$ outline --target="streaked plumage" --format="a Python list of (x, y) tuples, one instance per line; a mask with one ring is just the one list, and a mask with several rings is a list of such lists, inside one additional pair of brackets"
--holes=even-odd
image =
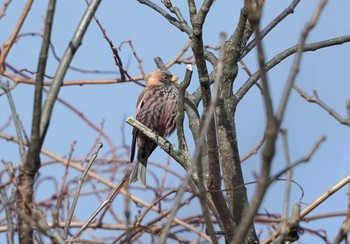
[[(176, 125), (175, 125), (177, 106), (178, 91), (174, 84), (174, 82), (178, 79), (167, 72), (157, 72), (152, 74), (148, 80), (145, 88), (140, 95), (137, 102), (137, 106), (136, 119), (162, 137), (168, 137), (175, 129)], [(140, 181), (146, 187), (146, 170), (148, 158), (157, 146), (157, 144), (153, 142), (135, 128), (134, 127), (132, 134), (132, 143), (130, 161), (132, 163), (134, 159), (136, 142), (137, 142), (138, 148), (136, 163), (130, 177), (130, 182)]]

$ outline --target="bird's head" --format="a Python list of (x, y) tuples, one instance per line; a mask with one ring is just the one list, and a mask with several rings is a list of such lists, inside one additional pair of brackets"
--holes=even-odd
[(156, 86), (160, 86), (168, 84), (174, 83), (179, 79), (171, 74), (172, 73), (162, 71), (158, 71), (154, 73), (148, 78), (146, 86), (149, 87)]

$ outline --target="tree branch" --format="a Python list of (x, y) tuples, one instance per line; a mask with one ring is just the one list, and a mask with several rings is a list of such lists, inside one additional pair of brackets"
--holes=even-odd
[(275, 153), (275, 146), (278, 130), (277, 124), (274, 116), (274, 112), (271, 98), (268, 83), (265, 67), (265, 56), (262, 44), (262, 39), (260, 35), (260, 23), (263, 6), (264, 1), (258, 1), (256, 7), (250, 0), (246, 0), (245, 2), (248, 13), (249, 20), (252, 25), (255, 34), (258, 56), (259, 68), (259, 72), (262, 78), (263, 95), (266, 115), (265, 143), (262, 152), (262, 164), (261, 172), (258, 179), (258, 184), (256, 189), (250, 206), (241, 221), (232, 243), (241, 243), (245, 239), (250, 227), (253, 223), (254, 218), (264, 197), (268, 186), (272, 160)]
[(33, 228), (25, 218), (31, 218), (35, 212), (33, 204), (33, 198), (34, 192), (33, 187), (34, 183), (34, 179), (40, 167), (40, 152), (43, 142), (43, 138), (40, 134), (40, 124), (42, 100), (42, 87), (46, 66), (49, 44), (50, 43), (51, 29), (54, 15), (56, 0), (51, 0), (48, 5), (46, 18), (43, 41), (39, 58), (39, 63), (37, 69), (37, 73), (34, 98), (31, 136), (30, 139), (30, 143), (27, 154), (23, 156), (20, 165), (20, 172), (18, 178), (18, 186), (17, 190), (18, 196), (17, 200), (18, 218), (18, 225), (19, 241), (25, 243), (33, 243)]
[(0, 68), (1, 70), (5, 62), (7, 56), (12, 46), (16, 40), (17, 38), (17, 36), (21, 28), (22, 27), (27, 16), (34, 1), (32, 0), (28, 0), (24, 9), (14, 29), (14, 30), (9, 39), (5, 44), (3, 49), (0, 55)]
[(316, 91), (313, 91), (313, 96), (310, 96), (308, 95), (303, 91), (294, 83), (293, 86), (294, 89), (307, 101), (311, 103), (315, 103), (325, 110), (327, 112), (340, 123), (342, 124), (350, 127), (350, 119), (349, 114), (350, 108), (350, 101), (348, 100), (347, 99), (346, 104), (347, 118), (343, 117), (330, 107), (324, 102), (320, 99)]
[[(260, 36), (262, 40), (271, 30), (272, 30), (283, 20), (289, 15), (294, 13), (294, 10), (298, 4), (299, 4), (300, 0), (293, 0), (290, 5), (273, 20), (261, 31)], [(256, 39), (253, 39), (252, 41), (247, 44), (240, 58), (240, 60), (244, 58), (256, 45)]]
[[(350, 42), (350, 35), (342, 36), (318, 42), (311, 43), (309, 44), (305, 44), (302, 49), (303, 52), (315, 51), (319, 49), (337, 45), (340, 45), (345, 43)], [(289, 48), (278, 54), (265, 64), (265, 69), (267, 73), (270, 70), (285, 59), (291, 55), (296, 53), (300, 49), (298, 44), (294, 46)], [(235, 94), (237, 98), (237, 102), (239, 102), (250, 89), (260, 78), (261, 74), (257, 71), (243, 84)]]
[(51, 86), (42, 111), (42, 116), (41, 120), (40, 133), (42, 139), (45, 137), (51, 117), (54, 105), (62, 84), (65, 75), (75, 53), (78, 48), (90, 22), (96, 11), (99, 4), (100, 4), (101, 0), (92, 0), (80, 22), (70, 42), (58, 67), (56, 71), (55, 77), (53, 81)]

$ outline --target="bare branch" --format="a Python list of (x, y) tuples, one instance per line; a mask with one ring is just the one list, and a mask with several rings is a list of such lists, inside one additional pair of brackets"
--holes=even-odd
[[(114, 189), (116, 186), (113, 182), (109, 180), (104, 178), (98, 174), (89, 170), (86, 174), (90, 177), (100, 183)], [(205, 239), (210, 241), (209, 237), (203, 233), (198, 231), (195, 227), (178, 218), (174, 218), (174, 224), (180, 225), (189, 230), (197, 233)], [(153, 211), (157, 213), (161, 212), (160, 208), (143, 200), (139, 198), (134, 195), (130, 195), (131, 200), (142, 206), (149, 208)], [(67, 159), (60, 156), (46, 149), (42, 148), (41, 150), (42, 154), (64, 165), (68, 165)], [(0, 133), (0, 138), (17, 143), (18, 143), (18, 139), (14, 137), (4, 133)], [(80, 163), (74, 163), (70, 163), (70, 168), (74, 169), (80, 172), (84, 172), (85, 168), (82, 167)], [(134, 125), (140, 130), (144, 129), (143, 124), (137, 123)], [(124, 188), (119, 191), (124, 195), (128, 195)], [(191, 179), (198, 179), (198, 175), (196, 178), (193, 174)], [(28, 146), (28, 142), (24, 142), (25, 146)], [(149, 129), (149, 132), (144, 133), (152, 133)], [(123, 229), (125, 226), (123, 224)], [(80, 226), (82, 225), (77, 225)]]
[(313, 96), (309, 96), (294, 83), (293, 86), (293, 87), (300, 95), (302, 97), (307, 101), (311, 103), (315, 103), (317, 104), (327, 112), (334, 118), (343, 125), (350, 126), (349, 107), (349, 100), (346, 101), (346, 105), (347, 117), (345, 118), (338, 114), (335, 110), (330, 107), (320, 99), (316, 91), (313, 91)]
[(187, 144), (184, 131), (183, 123), (184, 119), (185, 107), (185, 94), (186, 90), (190, 83), (192, 75), (193, 70), (192, 65), (188, 65), (186, 69), (186, 74), (184, 79), (179, 86), (179, 93), (177, 106), (178, 108), (176, 122), (177, 135), (179, 144), (179, 149), (183, 151), (187, 154), (189, 153)]
[(257, 1), (255, 6), (251, 0), (246, 0), (245, 3), (248, 13), (248, 18), (253, 28), (255, 35), (258, 54), (259, 70), (262, 80), (263, 95), (266, 115), (265, 141), (262, 152), (262, 164), (257, 186), (252, 200), (250, 206), (241, 221), (233, 240), (233, 243), (242, 243), (246, 236), (262, 201), (269, 184), (269, 179), (272, 161), (275, 153), (275, 145), (278, 131), (278, 127), (274, 115), (274, 111), (270, 94), (266, 72), (265, 63), (265, 56), (262, 44), (262, 39), (260, 35), (260, 22), (264, 1)]
[[(282, 244), (286, 241), (290, 241), (289, 238), (290, 231), (289, 226), (289, 217), (288, 219), (289, 213), (289, 209), (291, 190), (292, 176), (293, 174), (292, 169), (289, 169), (286, 174), (286, 178), (284, 195), (283, 206), (283, 220), (281, 228), (281, 232), (279, 240)], [(283, 146), (284, 156), (287, 168), (290, 167), (291, 163), (289, 149), (287, 134), (287, 129), (281, 128), (280, 131), (282, 135)], [(298, 221), (300, 212), (299, 210), (298, 217)]]
[(326, 137), (322, 135), (316, 140), (316, 142), (315, 143), (306, 156), (304, 156), (301, 158), (297, 160), (284, 169), (278, 172), (273, 176), (272, 176), (270, 181), (271, 183), (276, 180), (281, 176), (287, 172), (289, 170), (303, 163), (308, 162), (319, 148), (322, 143), (326, 140)]
[[(64, 229), (64, 233), (63, 235), (64, 239), (67, 239), (68, 233), (68, 229), (73, 217), (74, 213), (78, 200), (83, 183), (91, 167), (98, 155), (99, 151), (103, 146), (104, 145), (100, 142), (97, 147), (96, 150), (89, 161), (89, 162), (80, 178), (79, 179), (77, 187), (73, 201), (70, 209), (68, 215)], [(69, 164), (69, 161), (67, 161), (67, 164)]]
[(276, 117), (277, 120), (280, 125), (281, 123), (284, 115), (291, 90), (296, 77), (299, 71), (299, 68), (305, 44), (305, 42), (310, 32), (316, 25), (325, 6), (328, 1), (326, 0), (321, 0), (313, 15), (310, 20), (304, 28), (300, 37), (298, 44), (298, 50), (296, 55), (286, 84), (282, 96)]
[(5, 0), (2, 7), (0, 11), (0, 21), (2, 18), (3, 17), (7, 14), (6, 13), (7, 9), (12, 1), (13, 0)]
[(6, 216), (7, 225), (8, 227), (6, 236), (7, 238), (7, 243), (10, 244), (14, 244), (14, 225), (12, 217), (12, 212), (10, 206), (14, 203), (11, 203), (6, 193), (5, 187), (2, 185), (0, 185), (0, 197)]
[(50, 90), (45, 102), (42, 112), (40, 131), (41, 138), (45, 137), (46, 133), (52, 113), (54, 105), (62, 84), (65, 75), (71, 61), (76, 51), (80, 45), (83, 37), (91, 20), (94, 15), (97, 8), (101, 1), (102, 0), (92, 0), (87, 10), (82, 18), (80, 23), (69, 45), (68, 46), (56, 72), (55, 77), (50, 88)]
[(57, 202), (52, 214), (52, 220), (54, 225), (58, 225), (59, 221), (59, 212), (61, 207), (62, 201), (63, 201), (65, 196), (67, 193), (65, 187), (66, 187), (66, 183), (67, 177), (69, 170), (69, 165), (71, 161), (72, 155), (74, 151), (76, 143), (76, 141), (72, 141), (74, 142), (72, 143), (67, 161), (67, 165), (65, 166), (65, 170), (64, 174), (62, 178), (61, 187), (59, 191), (59, 194), (57, 198)]
[(191, 163), (187, 161), (185, 161), (183, 156), (180, 150), (176, 149), (169, 141), (160, 136), (156, 134), (150, 129), (145, 126), (135, 119), (134, 119), (130, 117), (126, 120), (127, 123), (136, 128), (149, 138), (159, 146), (167, 153), (173, 158), (186, 170), (187, 170), (191, 167)]
[[(318, 198), (315, 200), (302, 211), (301, 210), (300, 217), (301, 218), (303, 218), (315, 209), (322, 203), (335, 193), (340, 189), (346, 185), (349, 184), (350, 180), (350, 175), (347, 176), (338, 182), (334, 185)], [(275, 232), (269, 236), (269, 237), (260, 243), (264, 244), (267, 244), (272, 242), (279, 234), (278, 232)]]
[(17, 136), (19, 139), (19, 154), (21, 157), (22, 158), (25, 152), (24, 144), (23, 142), (22, 131), (18, 114), (17, 114), (15, 105), (8, 85), (2, 82), (0, 82), (0, 86), (4, 91), (7, 96), (8, 100), (15, 126)]
[[(159, 243), (165, 243), (168, 233), (168, 231), (176, 214), (183, 195), (193, 172), (195, 172), (195, 167), (197, 168), (198, 172), (199, 180), (196, 180), (192, 175), (192, 179), (195, 181), (198, 188), (203, 191), (205, 185), (200, 183), (202, 176), (200, 175), (200, 168), (199, 164), (202, 152), (202, 147), (205, 140), (205, 137), (209, 130), (212, 123), (213, 116), (217, 102), (218, 96), (218, 85), (216, 85), (216, 90), (212, 93), (214, 94), (211, 101), (210, 100), (210, 105), (202, 118), (201, 126), (198, 139), (196, 142), (196, 149), (194, 155), (192, 159), (192, 163), (191, 168), (187, 169), (187, 173), (184, 179), (179, 188), (179, 190), (174, 202), (173, 206), (171, 210), (166, 224), (159, 240)], [(226, 217), (227, 215), (223, 215), (222, 216), (222, 212), (226, 210), (222, 206), (224, 202), (220, 198), (216, 198), (214, 202), (214, 206), (216, 207), (216, 211), (221, 212), (217, 217), (222, 218), (225, 216), (226, 219), (221, 222), (225, 230), (232, 229), (233, 224), (232, 219)], [(217, 82), (219, 81), (222, 67), (221, 65), (218, 74), (218, 78)], [(220, 189), (215, 185), (215, 190)], [(213, 193), (212, 197), (217, 196), (219, 194), (214, 195)], [(222, 38), (226, 37), (223, 34)], [(211, 189), (212, 185), (208, 187)], [(216, 178), (212, 180), (217, 180)], [(215, 238), (213, 241), (217, 240)]]
[(27, 16), (34, 1), (32, 0), (28, 0), (18, 21), (8, 41), (5, 43), (4, 48), (1, 53), (0, 56), (0, 68), (1, 70), (5, 62), (7, 56), (12, 46), (16, 40), (18, 34), (22, 27)]
[[(271, 30), (272, 30), (283, 20), (290, 14), (293, 14), (296, 7), (299, 4), (300, 0), (293, 0), (287, 8), (282, 12), (270, 23), (261, 31), (260, 36), (262, 40)], [(254, 39), (246, 45), (240, 59), (243, 59), (256, 45), (256, 39)]]
[(350, 203), (349, 198), (350, 200), (349, 189), (350, 189), (348, 185), (348, 204), (347, 213), (345, 219), (342, 224), (340, 229), (336, 237), (334, 242), (333, 243), (339, 244), (343, 239), (346, 243), (347, 242), (348, 236), (348, 234), (350, 230)]
[[(304, 45), (302, 50), (303, 52), (316, 51), (316, 50), (336, 45), (340, 45), (345, 43), (350, 42), (350, 35), (346, 35), (348, 36), (342, 36), (318, 42), (307, 44)], [(267, 62), (265, 66), (265, 70), (268, 71), (270, 70), (282, 61), (299, 50), (299, 45), (295, 45), (295, 46), (289, 48), (278, 54), (269, 61)], [(253, 74), (253, 76), (248, 79), (239, 89), (236, 93), (237, 102), (239, 102), (249, 90), (258, 80), (261, 77), (259, 71), (258, 71)]]
[(34, 183), (34, 179), (40, 167), (40, 151), (43, 143), (44, 137), (41, 137), (40, 132), (40, 127), (42, 99), (42, 85), (46, 68), (47, 59), (51, 33), (51, 29), (54, 15), (56, 0), (51, 0), (48, 5), (47, 10), (47, 18), (45, 22), (45, 27), (43, 41), (40, 53), (38, 66), (37, 69), (37, 73), (34, 98), (32, 122), (32, 127), (30, 139), (30, 143), (27, 154), (23, 156), (20, 165), (20, 172), (18, 178), (18, 183), (17, 194), (18, 192), (17, 207), (19, 212), (18, 217), (18, 225), (19, 241), (25, 243), (29, 243), (33, 242), (33, 230), (31, 225), (26, 220), (21, 217), (25, 216), (31, 218), (34, 211), (33, 201), (34, 191), (33, 187)]
[(185, 31), (189, 36), (192, 32), (190, 28), (182, 23), (181, 23), (173, 17), (168, 14), (167, 12), (157, 5), (152, 2), (148, 0), (137, 0), (138, 2), (147, 6), (154, 10), (163, 16), (168, 22), (176, 27), (181, 31)]
[(121, 181), (118, 185), (111, 193), (107, 198), (106, 200), (101, 203), (101, 204), (96, 210), (88, 219), (84, 224), (73, 236), (71, 241), (74, 241), (74, 239), (78, 238), (81, 234), (92, 222), (95, 218), (104, 208), (112, 203), (114, 199), (120, 191), (120, 190), (129, 179), (130, 171)]

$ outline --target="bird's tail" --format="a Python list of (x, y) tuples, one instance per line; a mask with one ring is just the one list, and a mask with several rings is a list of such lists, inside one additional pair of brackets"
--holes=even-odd
[(135, 182), (139, 182), (144, 186), (142, 187), (146, 187), (146, 166), (139, 162), (139, 160), (136, 160), (136, 163), (131, 173), (130, 178), (130, 183)]

